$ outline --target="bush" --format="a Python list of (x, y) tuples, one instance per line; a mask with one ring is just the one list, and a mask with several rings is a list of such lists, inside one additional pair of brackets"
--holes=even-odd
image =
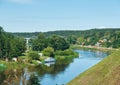
[(60, 51), (56, 51), (56, 53), (54, 54), (64, 56), (74, 55), (74, 51), (71, 49), (66, 49), (68, 50)]
[(39, 60), (39, 56), (37, 52), (31, 52), (30, 51), (29, 56), (32, 60)]
[(43, 52), (44, 56), (54, 57), (54, 49), (52, 47), (48, 47), (44, 49)]

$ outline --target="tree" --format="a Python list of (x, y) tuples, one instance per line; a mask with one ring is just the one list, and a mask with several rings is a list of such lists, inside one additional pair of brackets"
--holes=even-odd
[(37, 52), (31, 52), (30, 51), (29, 56), (32, 60), (39, 60), (39, 56)]
[(112, 43), (112, 47), (115, 48), (120, 48), (120, 31), (116, 31), (115, 33), (112, 33), (112, 40), (111, 38)]
[(18, 38), (14, 36), (9, 33), (5, 32), (1, 26), (0, 29), (0, 58), (3, 58), (1, 59), (6, 58), (12, 59), (12, 57), (18, 57), (20, 55), (24, 52), (25, 52), (26, 46), (25, 48), (25, 43), (24, 39), (20, 38)]
[(4, 32), (3, 27), (0, 26), (0, 36), (1, 34), (2, 33)]
[(45, 56), (54, 57), (54, 49), (52, 47), (48, 47), (44, 49), (43, 52), (43, 53)]
[(3, 58), (3, 42), (4, 44), (3, 39), (3, 29), (0, 25), (0, 58)]
[(25, 39), (21, 38), (17, 39), (15, 40), (17, 40), (16, 47), (17, 47), (16, 50), (18, 50), (17, 55), (21, 55), (21, 53), (25, 52), (26, 48), (26, 43)]
[(55, 35), (54, 35), (50, 37), (49, 40), (50, 46), (54, 48), (55, 52), (57, 50), (63, 50), (68, 49), (70, 45), (69, 44), (65, 38)]
[(46, 38), (43, 33), (40, 33), (37, 38), (38, 39), (33, 40), (32, 49), (36, 51), (41, 51), (45, 48), (47, 47), (47, 42)]
[(73, 35), (72, 35), (67, 38), (67, 39), (70, 44), (76, 44), (77, 40), (77, 37)]
[(81, 46), (84, 42), (85, 41), (83, 37), (79, 37), (77, 40), (77, 44), (81, 44)]

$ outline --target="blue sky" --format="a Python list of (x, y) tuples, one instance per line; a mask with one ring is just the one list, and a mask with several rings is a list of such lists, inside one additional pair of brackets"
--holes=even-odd
[(5, 31), (12, 32), (36, 32), (40, 31), (44, 32), (46, 31), (65, 30), (83, 30), (95, 28), (105, 28), (103, 27), (112, 28), (116, 28), (120, 27), (120, 0), (0, 0), (0, 26), (2, 26), (3, 27)]

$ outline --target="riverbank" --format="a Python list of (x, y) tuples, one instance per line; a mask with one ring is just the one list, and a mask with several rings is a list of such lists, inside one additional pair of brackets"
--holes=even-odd
[(68, 85), (120, 85), (120, 72), (119, 74), (120, 68), (120, 50), (116, 50), (118, 51), (114, 51), (111, 55), (107, 57), (99, 63), (91, 68), (84, 72), (74, 79), (67, 84)]
[[(5, 62), (7, 61), (0, 60), (0, 63), (5, 65), (8, 69), (11, 68), (21, 68), (27, 66), (34, 66), (39, 65), (38, 61), (42, 63), (44, 63), (44, 60), (49, 57), (46, 56), (40, 57), (39, 60), (33, 60), (29, 57), (28, 53), (29, 54), (29, 52), (27, 53), (23, 54), (25, 55), (23, 56), (18, 57), (18, 61), (17, 62), (11, 61)], [(55, 61), (60, 61), (62, 64), (62, 61), (69, 60), (67, 59), (72, 60), (74, 58), (78, 57), (78, 54), (69, 49), (68, 50), (62, 51), (58, 51), (55, 53), (55, 57), (53, 57), (57, 60)], [(72, 49), (76, 49), (91, 50), (95, 50), (96, 51), (97, 50), (111, 53), (115, 51), (115, 50), (119, 50), (117, 49), (109, 48), (101, 47), (89, 46), (75, 45), (71, 45), (70, 48)], [(64, 61), (63, 63), (65, 63)]]
[(77, 49), (90, 50), (98, 50), (103, 52), (107, 52), (111, 53), (119, 49), (111, 48), (101, 47), (93, 46), (89, 46), (77, 45), (71, 45), (72, 50), (73, 49)]
[[(10, 61), (0, 60), (0, 63), (4, 65), (6, 68), (7, 69), (12, 69), (16, 68), (14, 69), (21, 68), (22, 68), (30, 66), (34, 66), (41, 65), (39, 64), (45, 65), (45, 60), (51, 58), (48, 56), (43, 56), (45, 55), (41, 56), (38, 55), (40, 53), (38, 52), (34, 52), (37, 54), (34, 55), (30, 55), (28, 54), (32, 52), (31, 51), (27, 53), (24, 53), (24, 56), (19, 56), (17, 59), (17, 61), (9, 60)], [(55, 61), (54, 63), (62, 63), (60, 64), (64, 63), (63, 64), (67, 63), (68, 64), (67, 60), (68, 61), (72, 61), (74, 58), (78, 57), (78, 53), (71, 49), (66, 49), (68, 50), (60, 51), (55, 52), (55, 56), (52, 58), (56, 60)], [(36, 55), (37, 55), (37, 59), (35, 59)]]
[[(2, 72), (0, 74), (1, 78), (3, 81), (3, 82), (7, 80), (8, 80), (8, 76), (11, 76), (9, 77), (9, 81), (10, 83), (13, 79), (15, 83), (17, 80), (16, 81), (16, 76), (13, 76), (14, 74), (17, 75), (17, 79), (22, 78), (20, 77), (24, 74), (28, 74), (28, 76), (32, 73), (36, 73), (34, 74), (38, 75), (39, 81), (40, 79), (40, 84), (43, 85), (48, 85), (49, 82), (49, 85), (62, 85), (62, 84), (66, 85), (66, 83), (70, 81), (72, 79), (79, 75), (79, 74), (83, 72), (89, 68), (102, 60), (107, 54), (108, 53), (97, 51), (93, 51), (79, 50), (75, 50), (79, 55), (79, 57), (77, 58), (75, 58), (71, 60), (70, 56), (65, 59), (64, 58), (64, 57), (59, 58), (61, 59), (57, 59), (60, 61), (56, 61), (56, 62), (53, 66), (53, 64), (49, 66), (42, 64), (41, 64), (37, 66), (31, 66), (22, 68), (14, 69), (16, 68), (10, 69), (6, 69)], [(18, 84), (19, 85), (19, 81)], [(1, 83), (0, 85), (2, 85)], [(78, 69), (79, 68), (81, 69)]]

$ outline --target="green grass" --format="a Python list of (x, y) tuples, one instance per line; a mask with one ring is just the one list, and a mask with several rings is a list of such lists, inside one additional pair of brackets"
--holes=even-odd
[(68, 85), (120, 85), (120, 50), (116, 51), (109, 56), (107, 57), (99, 63), (91, 68), (84, 72), (74, 79), (67, 84)]

